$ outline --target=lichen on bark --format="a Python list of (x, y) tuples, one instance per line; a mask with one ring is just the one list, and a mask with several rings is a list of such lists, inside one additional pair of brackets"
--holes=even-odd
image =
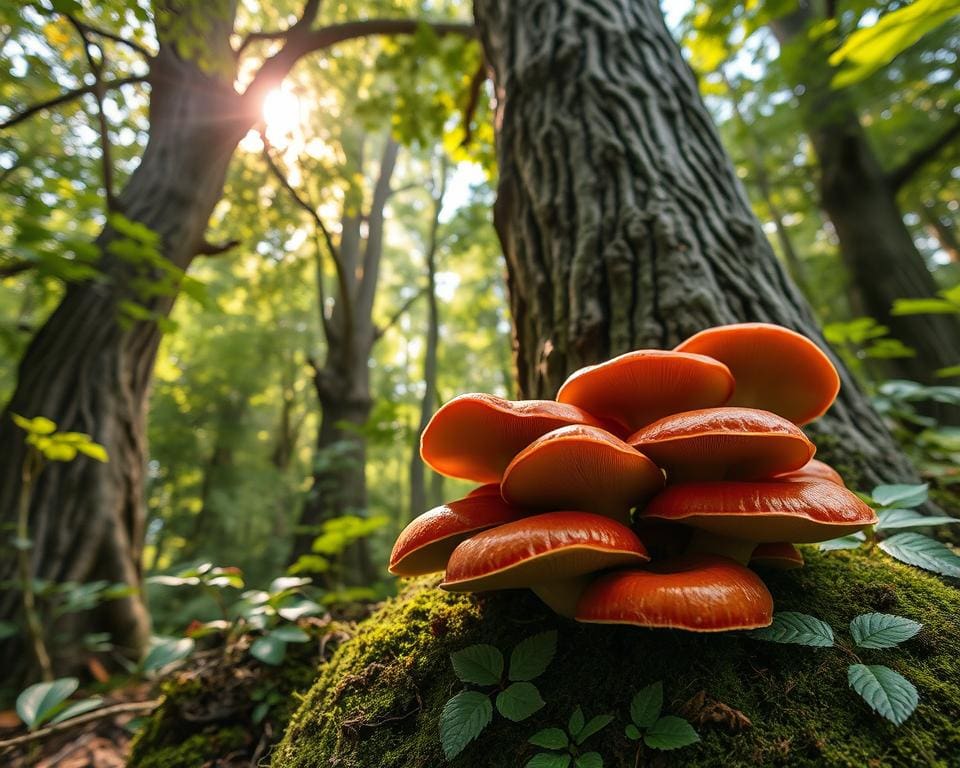
[[(663, 680), (668, 713), (683, 711), (698, 723), (702, 742), (674, 753), (644, 754), (644, 760), (684, 766), (949, 766), (960, 752), (960, 592), (935, 578), (892, 561), (879, 552), (821, 553), (806, 547), (808, 565), (804, 570), (767, 576), (779, 610), (797, 610), (823, 618), (833, 626), (840, 642), (850, 645), (847, 625), (854, 616), (869, 611), (896, 613), (923, 622), (923, 631), (899, 649), (856, 651), (865, 663), (885, 663), (911, 680), (920, 692), (920, 706), (899, 729), (876, 715), (847, 687), (846, 668), (852, 657), (839, 648), (817, 649), (760, 642), (738, 633), (710, 635), (620, 627), (580, 625), (555, 617), (528, 593), (508, 592), (469, 597), (444, 594), (428, 579), (416, 580), (363, 624), (322, 669), (273, 756), (273, 766), (314, 766), (424, 768), (446, 765), (439, 745), (439, 715), (445, 701), (462, 687), (453, 674), (448, 653), (474, 643), (491, 643), (507, 653), (522, 638), (553, 627), (559, 631), (558, 654), (538, 684), (547, 706), (519, 725), (495, 716), (493, 724), (451, 764), (452, 768), (522, 766), (536, 752), (526, 739), (541, 728), (562, 724), (578, 704), (589, 714), (611, 712), (618, 719), (591, 741), (609, 766), (634, 766), (635, 747), (623, 734), (631, 695), (643, 685)], [(734, 709), (750, 720), (751, 726), (737, 732)]]

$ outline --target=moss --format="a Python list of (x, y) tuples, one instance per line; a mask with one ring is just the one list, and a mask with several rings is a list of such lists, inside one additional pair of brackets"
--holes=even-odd
[[(820, 553), (808, 547), (806, 569), (767, 576), (779, 610), (796, 610), (819, 616), (832, 624), (840, 642), (849, 645), (848, 621), (866, 611), (894, 612), (924, 622), (922, 633), (898, 649), (857, 652), (865, 663), (885, 663), (914, 681), (922, 700), (915, 714), (898, 729), (873, 713), (846, 685), (850, 653), (839, 648), (819, 649), (765, 643), (736, 634), (708, 635), (577, 624), (556, 618), (526, 593), (503, 593), (475, 599), (447, 595), (420, 579), (361, 625), (355, 637), (343, 645), (328, 663), (291, 722), (272, 763), (278, 767), (338, 765), (342, 768), (434, 768), (445, 764), (439, 746), (438, 719), (445, 700), (462, 687), (453, 676), (448, 653), (478, 641), (492, 643), (507, 653), (522, 638), (553, 627), (561, 632), (557, 657), (537, 683), (548, 705), (527, 721), (516, 725), (495, 715), (494, 723), (451, 764), (452, 768), (521, 767), (536, 751), (526, 739), (540, 728), (561, 724), (578, 703), (589, 714), (613, 712), (618, 719), (589, 743), (605, 757), (605, 766), (634, 766), (634, 746), (622, 735), (629, 699), (641, 686), (657, 680), (664, 681), (667, 712), (681, 712), (700, 722), (701, 743), (655, 759), (663, 765), (704, 766), (955, 766), (960, 750), (960, 591), (878, 553)], [(741, 713), (753, 723), (743, 730)]]

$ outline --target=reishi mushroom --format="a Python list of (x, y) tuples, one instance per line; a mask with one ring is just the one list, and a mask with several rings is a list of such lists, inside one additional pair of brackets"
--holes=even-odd
[(536, 438), (556, 428), (573, 424), (584, 424), (600, 427), (604, 424), (592, 415), (572, 405), (543, 400), (513, 401), (482, 393), (469, 393), (454, 398), (437, 410), (421, 436), (421, 455), (426, 464), (442, 475), (484, 483), (499, 483), (503, 471), (516, 454)]
[(573, 425), (554, 430), (538, 438), (518, 454), (504, 471), (501, 490), (504, 499), (514, 505), (539, 510), (579, 510), (603, 514), (629, 525), (631, 508), (662, 488), (664, 483), (663, 471), (646, 456), (612, 434), (596, 427)]
[(842, 487), (846, 486), (841, 476), (834, 468), (823, 462), (816, 459), (811, 459), (808, 463), (798, 469), (788, 472), (778, 474), (775, 479), (783, 481), (813, 481), (820, 480), (830, 482)]
[(677, 346), (674, 351), (705, 355), (724, 363), (732, 373), (736, 384), (728, 405), (758, 408), (774, 412), (799, 425), (809, 423), (825, 413), (835, 399), (840, 387), (839, 375), (827, 355), (815, 344), (804, 336), (781, 326), (763, 323), (745, 323), (711, 328), (696, 334)]
[(773, 543), (762, 543), (757, 545), (750, 558), (749, 565), (778, 570), (791, 570), (803, 567), (804, 563), (803, 554), (790, 542), (775, 542)]
[(666, 471), (669, 481), (737, 479), (742, 480), (760, 479), (798, 469), (808, 463), (816, 449), (800, 428), (786, 419), (768, 411), (741, 407), (719, 407), (682, 412), (665, 417), (641, 429), (628, 438), (627, 442)]

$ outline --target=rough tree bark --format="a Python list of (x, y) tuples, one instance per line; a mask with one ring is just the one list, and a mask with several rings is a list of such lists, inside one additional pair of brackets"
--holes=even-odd
[[(863, 299), (865, 310), (879, 322), (889, 327), (893, 335), (916, 350), (916, 356), (887, 361), (891, 370), (900, 377), (936, 384), (935, 370), (956, 364), (960, 357), (960, 317), (933, 314), (900, 316), (890, 314), (893, 303), (897, 298), (925, 298), (933, 296), (938, 288), (904, 221), (897, 199), (898, 190), (920, 165), (896, 170), (885, 169), (870, 142), (849, 92), (830, 86), (835, 70), (828, 64), (832, 38), (828, 35), (814, 41), (806, 34), (811, 24), (821, 20), (807, 1), (793, 13), (775, 21), (771, 26), (780, 44), (802, 46), (802, 54), (786, 71), (796, 86), (802, 86), (801, 118), (818, 157), (821, 205), (834, 226), (843, 258)], [(941, 409), (940, 416), (956, 423), (958, 412)]]
[[(798, 330), (827, 348), (809, 308), (780, 265), (748, 204), (698, 92), (694, 78), (667, 29), (656, 0), (622, 3), (611, 0), (532, 1), (476, 0), (475, 12), (497, 91), (497, 132), (500, 179), (494, 220), (506, 255), (519, 384), (523, 397), (552, 397), (570, 371), (637, 347), (671, 347), (703, 327), (741, 321), (769, 321)], [(878, 481), (916, 481), (916, 474), (849, 373), (833, 355), (844, 381), (841, 396), (828, 415), (814, 425), (824, 455), (843, 466), (862, 487)]]
[[(389, 137), (385, 142), (370, 206), (365, 215), (343, 215), (340, 243), (332, 252), (338, 276), (334, 304), (329, 319), (324, 319), (326, 350), (323, 364), (315, 367), (315, 387), (321, 410), (321, 424), (318, 432), (313, 485), (303, 507), (291, 554), (291, 562), (309, 552), (322, 522), (347, 514), (364, 514), (367, 506), (366, 479), (366, 439), (363, 433), (373, 404), (370, 388), (369, 362), (373, 347), (380, 334), (373, 320), (373, 309), (383, 251), (384, 213), (391, 191), (391, 182), (400, 146)], [(376, 576), (364, 540), (350, 548), (345, 564), (347, 581), (369, 584)], [(364, 238), (361, 225), (367, 224)]]

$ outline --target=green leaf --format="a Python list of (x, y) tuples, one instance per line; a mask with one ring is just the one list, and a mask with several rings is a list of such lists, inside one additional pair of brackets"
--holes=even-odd
[(484, 644), (477, 644), (449, 654), (451, 659), (455, 673), (461, 681), (481, 685), (494, 685), (500, 682), (503, 672), (504, 660), (500, 651), (492, 645)]
[(581, 745), (590, 737), (604, 728), (614, 719), (613, 715), (597, 715), (589, 720), (576, 736), (576, 744)]
[(104, 446), (94, 442), (82, 442), (75, 445), (77, 451), (103, 463), (108, 463), (108, 455)]
[(2, 640), (19, 634), (19, 627), (15, 623), (7, 621), (0, 621), (0, 640)]
[(567, 735), (561, 728), (554, 727), (541, 730), (533, 735), (528, 741), (533, 745), (550, 749), (565, 749), (569, 743)]
[(662, 750), (670, 750), (680, 748), (699, 741), (699, 736), (690, 724), (682, 718), (674, 716), (666, 716), (657, 720), (644, 734), (644, 743), (650, 748)]
[(515, 722), (519, 722), (525, 719), (543, 707), (545, 703), (538, 690), (532, 683), (521, 681), (512, 684), (498, 694), (496, 698), (497, 710), (506, 718)]
[(589, 752), (578, 756), (574, 760), (575, 768), (603, 768), (603, 760), (601, 756), (598, 752)]
[(848, 669), (848, 683), (866, 702), (871, 708), (885, 718), (898, 725), (902, 724), (916, 708), (919, 698), (916, 688), (906, 679), (888, 667), (881, 665), (852, 664)]
[(627, 738), (634, 741), (638, 740), (642, 738), (642, 734), (640, 730), (635, 725), (631, 723), (625, 727), (625, 734)]
[(282, 663), (286, 655), (287, 646), (287, 642), (276, 635), (274, 631), (269, 634), (258, 638), (250, 645), (250, 654), (255, 658), (269, 665), (276, 666)]
[(569, 754), (559, 754), (539, 753), (531, 758), (525, 765), (525, 768), (568, 768), (572, 759)]
[(158, 670), (186, 657), (194, 650), (195, 644), (194, 640), (190, 638), (154, 638), (154, 642), (151, 648), (141, 663), (141, 668), (147, 672)]
[(576, 738), (585, 725), (585, 720), (584, 715), (580, 706), (578, 706), (572, 714), (568, 724), (568, 732), (572, 737)]
[(309, 642), (310, 636), (303, 630), (296, 626), (285, 626), (272, 630), (269, 634), (273, 637), (288, 643), (302, 643)]
[(833, 645), (834, 639), (832, 628), (821, 620), (806, 614), (786, 611), (776, 613), (770, 626), (754, 630), (747, 633), (751, 638), (780, 643), (798, 644), (815, 647), (829, 647)]
[(29, 730), (33, 730), (43, 723), (52, 716), (57, 707), (71, 695), (80, 686), (77, 678), (69, 677), (31, 685), (20, 693), (16, 701), (16, 712)]
[(277, 613), (283, 618), (289, 621), (295, 621), (303, 617), (324, 613), (324, 608), (320, 605), (312, 600), (304, 599), (277, 609)]
[(859, 646), (865, 648), (891, 648), (913, 637), (920, 631), (922, 624), (900, 616), (880, 613), (866, 613), (856, 617), (851, 621), (850, 629), (854, 642)]
[(649, 728), (659, 718), (662, 708), (663, 696), (662, 683), (658, 681), (641, 689), (632, 699), (630, 707), (630, 713), (633, 723), (640, 728)]
[(960, 519), (947, 516), (926, 516), (909, 509), (887, 509), (878, 511), (878, 522), (876, 526), (876, 530), (884, 530), (905, 529), (944, 525), (960, 523)]
[(56, 431), (56, 424), (51, 420), (44, 417), (36, 417), (29, 419), (15, 413), (11, 413), (11, 417), (15, 424), (22, 429), (33, 435), (49, 435)]
[(104, 703), (102, 698), (98, 697), (94, 697), (72, 703), (61, 711), (49, 721), (51, 725), (59, 723), (93, 710), (99, 708)]
[(944, 544), (924, 535), (912, 531), (895, 535), (880, 542), (879, 547), (888, 554), (901, 561), (942, 575), (960, 578), (960, 556), (957, 555)]
[(818, 548), (822, 551), (831, 551), (838, 550), (855, 549), (861, 546), (865, 541), (865, 535), (861, 532), (854, 532), (856, 533), (819, 543)]
[(891, 311), (891, 315), (898, 316), (924, 314), (955, 314), (960, 313), (960, 306), (947, 300), (931, 298), (923, 299), (906, 299), (902, 298), (895, 300)]
[(873, 489), (871, 496), (877, 505), (885, 507), (890, 507), (895, 505), (899, 507), (914, 508), (924, 503), (928, 497), (928, 484), (895, 484), (893, 485), (879, 485)]
[(532, 636), (521, 641), (514, 649), (510, 656), (509, 673), (509, 681), (531, 681), (542, 674), (555, 656), (557, 644), (557, 631), (549, 631)]
[(463, 751), (467, 744), (478, 736), (492, 720), (493, 708), (488, 695), (475, 691), (462, 691), (449, 700), (443, 708), (440, 719), (440, 731), (442, 748), (447, 759), (451, 759)]

